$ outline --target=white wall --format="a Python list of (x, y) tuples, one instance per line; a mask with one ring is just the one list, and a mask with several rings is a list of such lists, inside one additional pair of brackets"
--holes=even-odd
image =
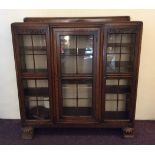
[(47, 16), (51, 17), (72, 16), (116, 16), (127, 15), (131, 16), (131, 20), (136, 20), (143, 21), (144, 25), (143, 30), (143, 35), (141, 55), (139, 78), (136, 114), (136, 119), (140, 120), (155, 119), (155, 41), (154, 43), (155, 37), (155, 10), (0, 10), (0, 118), (6, 118), (15, 119), (20, 117), (19, 112), (19, 106), (18, 99), (16, 82), (15, 67), (13, 53), (10, 24), (13, 22), (18, 22), (22, 21), (24, 17), (37, 16), (35, 17), (43, 16), (43, 17)]

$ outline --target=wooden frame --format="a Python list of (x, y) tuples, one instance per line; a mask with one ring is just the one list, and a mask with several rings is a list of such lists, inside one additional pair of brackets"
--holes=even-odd
[[(94, 48), (95, 50), (93, 58), (94, 57), (93, 67), (96, 66), (98, 66), (99, 62), (97, 59), (98, 56), (99, 58), (99, 49), (97, 47), (99, 44), (100, 37), (99, 34), (99, 29), (95, 28), (90, 28), (86, 27), (88, 28), (58, 28), (54, 29), (54, 38), (56, 38), (57, 38), (57, 40), (55, 39), (54, 42), (55, 47), (56, 45), (55, 54), (55, 60), (58, 59), (57, 63), (56, 61), (57, 67), (57, 73), (54, 75), (56, 75), (56, 79), (55, 83), (58, 85), (55, 87), (59, 88), (59, 90), (55, 92), (60, 92), (56, 95), (58, 100), (57, 106), (61, 103), (60, 96), (62, 96), (61, 91), (60, 80), (61, 74), (60, 72), (61, 68), (59, 64), (60, 60), (60, 56), (59, 53), (60, 49), (59, 44), (60, 44), (58, 39), (60, 35), (93, 35), (94, 37)], [(96, 92), (97, 95), (98, 91), (99, 90), (95, 90), (96, 86), (96, 81), (100, 81), (97, 79), (100, 78), (96, 75), (98, 75), (98, 68), (100, 67), (97, 67), (92, 70), (94, 70), (93, 73), (95, 83), (93, 85), (93, 92)], [(81, 76), (83, 75), (76, 77), (71, 76), (70, 78), (69, 76), (69, 80), (73, 79), (74, 80), (88, 80), (91, 78), (88, 76)], [(98, 113), (98, 111), (93, 111), (96, 112), (95, 116), (95, 119), (92, 119), (94, 123), (94, 121), (99, 118)], [(81, 119), (81, 116), (79, 120), (75, 116), (75, 121), (79, 121), (76, 123), (79, 123)], [(73, 118), (72, 118), (67, 117), (63, 119), (69, 120), (69, 119), (73, 120)], [(99, 108), (97, 106), (99, 105), (92, 105), (95, 106), (95, 109)], [(61, 110), (61, 108), (62, 107), (58, 106), (57, 109)], [(58, 113), (57, 120), (58, 122), (60, 118), (59, 117), (58, 119), (59, 115)], [(94, 100), (93, 102), (96, 102), (94, 97), (93, 101)], [(87, 124), (87, 120), (85, 117), (86, 122)], [(89, 118), (88, 118), (89, 120), (91, 119)], [(93, 76), (92, 79), (93, 81)], [(98, 43), (97, 41), (98, 39)], [(60, 113), (62, 113), (61, 111)]]
[[(23, 128), (23, 138), (28, 139), (32, 138), (33, 132), (33, 128), (38, 127), (51, 127), (55, 128), (60, 127), (75, 127), (112, 128), (123, 128), (124, 137), (132, 137), (133, 133), (135, 114), (136, 100), (136, 96), (138, 79), (138, 75), (140, 56), (140, 52), (142, 32), (142, 22), (131, 22), (129, 16), (116, 17), (78, 17), (72, 18), (68, 17), (54, 18), (49, 18), (47, 17), (43, 18), (29, 17), (24, 19), (24, 23), (12, 23), (12, 35), (13, 39), (14, 53), (16, 68), (18, 91), (20, 106), (21, 120)], [(63, 77), (64, 80), (71, 81), (75, 82), (75, 80), (81, 81), (82, 80), (89, 80), (93, 79), (93, 101), (94, 117), (77, 117), (79, 116), (62, 117), (61, 104), (62, 104), (61, 97), (61, 78), (60, 55), (60, 47), (59, 36), (62, 35), (90, 35), (90, 34), (94, 35), (94, 47), (95, 51), (93, 57), (94, 55), (93, 69), (93, 77), (80, 75), (77, 76)], [(122, 34), (126, 34), (130, 33), (135, 35), (134, 48), (132, 58), (132, 68), (131, 72), (121, 73), (112, 72), (107, 74), (106, 69), (107, 63), (106, 59), (106, 55), (108, 43), (108, 38), (107, 38), (110, 33)], [(46, 36), (47, 67), (48, 71), (46, 73), (40, 72), (22, 72), (21, 67), (21, 59), (20, 52), (19, 35), (38, 35), (42, 34)], [(27, 118), (26, 109), (24, 98), (25, 94), (24, 93), (23, 79), (36, 79), (36, 80), (48, 78), (49, 99), (50, 105), (49, 111), (50, 113), (50, 119), (42, 119), (40, 120)], [(116, 87), (106, 87), (106, 79), (112, 79), (110, 80), (121, 79), (131, 79), (131, 94), (130, 92), (131, 99), (128, 105), (128, 110), (129, 114), (127, 118), (121, 119), (114, 119), (114, 113), (112, 113), (112, 119), (106, 119), (105, 106), (105, 95), (107, 91), (115, 92)], [(127, 88), (120, 87), (121, 92), (129, 91), (129, 89)], [(42, 89), (43, 95), (45, 90)], [(120, 48), (122, 46), (120, 43)]]

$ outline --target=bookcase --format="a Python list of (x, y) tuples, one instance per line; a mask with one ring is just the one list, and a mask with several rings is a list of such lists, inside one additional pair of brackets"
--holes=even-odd
[(130, 21), (130, 16), (118, 16), (114, 17), (62, 17), (58, 18), (40, 17), (30, 17), (24, 18), (24, 22), (11, 24), (17, 79), (18, 91), (22, 130), (22, 138), (30, 140), (33, 136), (33, 132), (34, 128), (46, 127), (57, 128), (62, 128), (66, 127), (73, 128), (77, 127), (86, 128), (121, 128), (123, 132), (123, 137), (133, 137), (134, 133), (134, 125), (137, 89), (139, 64), (140, 60), (140, 53), (142, 33), (142, 22), (134, 21)]

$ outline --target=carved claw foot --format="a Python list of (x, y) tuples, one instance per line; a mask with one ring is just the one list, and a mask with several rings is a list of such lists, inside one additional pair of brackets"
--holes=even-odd
[(22, 130), (22, 138), (25, 139), (32, 139), (33, 137), (33, 129), (34, 131), (33, 127), (23, 127)]
[(123, 129), (123, 137), (126, 138), (133, 138), (134, 136), (134, 128), (128, 127), (124, 128)]

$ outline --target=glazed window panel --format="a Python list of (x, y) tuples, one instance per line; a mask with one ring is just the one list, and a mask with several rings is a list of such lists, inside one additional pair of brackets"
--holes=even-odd
[(33, 46), (36, 47), (46, 47), (46, 42), (45, 35), (32, 35), (33, 42)]
[(117, 101), (110, 100), (112, 101), (109, 100), (105, 102), (105, 111), (116, 111), (117, 107)]
[(122, 119), (128, 119), (129, 117), (129, 112), (128, 107), (131, 100), (131, 83), (132, 85), (131, 79), (115, 78), (108, 78), (107, 80), (106, 78), (105, 97), (105, 116), (104, 116), (106, 120), (110, 120), (113, 119), (117, 120)]
[(74, 35), (66, 35), (64, 36), (60, 36), (60, 46), (61, 64), (61, 71), (62, 75), (66, 75), (73, 74), (75, 75), (80, 74), (92, 74), (92, 70), (93, 52), (93, 41), (94, 39), (92, 35), (80, 35), (82, 36)]
[(107, 54), (107, 72), (119, 72), (119, 65), (120, 55), (116, 54)]
[(45, 35), (18, 35), (19, 44), (19, 48), (22, 59), (21, 64), (22, 62), (22, 66), (21, 68), (23, 72), (47, 72), (47, 53), (46, 40)]
[(28, 72), (33, 72), (34, 70), (34, 60), (32, 55), (22, 55), (22, 70), (25, 72), (30, 71)]
[(78, 64), (77, 69), (78, 73), (84, 73), (82, 74), (88, 73), (89, 74), (90, 73), (91, 75), (92, 71), (92, 55), (87, 55), (89, 56), (77, 56), (77, 62)]
[(106, 94), (105, 101), (105, 111), (116, 111), (114, 112), (122, 111), (126, 111), (126, 103), (127, 103), (129, 99), (128, 96), (130, 95), (123, 93), (121, 94)]
[(121, 101), (118, 101), (118, 111), (126, 111), (126, 105), (125, 100)]
[(92, 105), (92, 84), (81, 84), (77, 82), (75, 83), (69, 84), (65, 84), (65, 82), (62, 86), (62, 96), (63, 114), (65, 116), (84, 116), (91, 115)]
[(48, 80), (33, 80), (29, 79), (31, 80), (23, 80), (24, 91), (24, 95), (27, 96), (44, 96), (48, 97), (49, 95), (48, 84)]
[[(82, 49), (83, 51), (84, 49), (85, 54), (92, 54), (93, 52), (93, 42), (94, 40), (93, 35), (80, 35), (82, 36), (77, 36), (77, 47), (79, 50), (80, 48), (82, 53)], [(79, 55), (79, 53), (81, 52), (79, 51), (77, 51)]]
[(76, 57), (74, 56), (61, 56), (61, 70), (62, 74), (76, 74)]
[(135, 40), (135, 34), (129, 33), (119, 33), (121, 34), (115, 33), (117, 34), (113, 33), (114, 34), (109, 33), (108, 36), (107, 44), (106, 55), (106, 72), (109, 73), (129, 73), (132, 71), (133, 65), (134, 48)]
[(26, 107), (27, 117), (28, 119), (37, 120), (42, 120), (49, 119), (49, 97), (39, 96), (41, 97), (31, 96), (26, 96), (25, 98), (25, 102), (27, 109)]
[(87, 99), (88, 98), (92, 98), (92, 84), (78, 84), (78, 98), (83, 98)]
[(121, 34), (109, 34), (108, 37), (108, 43), (120, 43), (121, 41)]
[(62, 89), (63, 98), (74, 98), (75, 99), (77, 95), (76, 92), (76, 84), (63, 84)]
[(131, 93), (131, 80), (129, 79), (121, 79), (117, 78), (119, 79), (106, 79), (106, 90), (105, 88), (106, 93), (110, 93), (109, 94), (114, 92), (115, 93), (123, 93), (121, 92), (126, 93)]
[(86, 107), (90, 108), (89, 107), (91, 108), (92, 106), (92, 98), (85, 98), (87, 99), (83, 98), (81, 99), (80, 97), (78, 100), (78, 107), (84, 107), (88, 108)]
[(76, 49), (76, 36), (72, 35), (61, 35), (60, 37), (61, 49), (61, 53), (64, 54), (72, 54), (72, 51), (74, 54), (74, 50)]
[(76, 99), (64, 98), (63, 101), (63, 107), (69, 107), (74, 108), (72, 107), (76, 108), (77, 104), (77, 100)]
[(48, 80), (44, 79), (46, 80), (40, 80), (28, 79), (30, 80), (25, 80), (23, 81), (24, 87), (25, 88), (48, 88)]
[(35, 67), (36, 71), (37, 69), (40, 70), (38, 69), (42, 70), (46, 70), (47, 68), (47, 56), (45, 55), (34, 55)]
[(109, 54), (112, 53), (110, 54), (115, 54), (118, 53), (116, 54), (120, 53), (120, 47), (110, 46), (108, 46), (107, 49), (107, 53)]

